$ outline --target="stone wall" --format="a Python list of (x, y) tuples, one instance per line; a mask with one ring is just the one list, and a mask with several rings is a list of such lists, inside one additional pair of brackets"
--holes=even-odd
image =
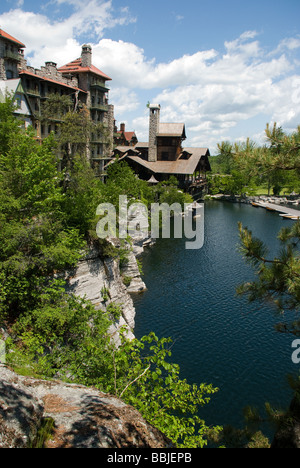
[(4, 59), (2, 58), (0, 58), (0, 80), (6, 80), (6, 73)]
[(27, 72), (32, 73), (38, 77), (44, 77), (69, 86), (74, 87), (78, 87), (78, 81), (76, 77), (67, 78), (63, 76), (61, 72), (59, 72), (57, 68), (57, 64), (53, 62), (46, 62), (44, 66), (43, 66), (39, 69), (29, 66), (26, 65), (26, 68), (22, 68)]

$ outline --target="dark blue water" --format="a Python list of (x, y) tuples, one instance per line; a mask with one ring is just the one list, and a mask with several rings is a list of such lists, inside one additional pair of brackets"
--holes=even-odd
[(293, 337), (275, 332), (274, 325), (278, 319), (272, 307), (256, 303), (249, 304), (245, 297), (236, 297), (235, 289), (238, 284), (254, 278), (253, 269), (246, 264), (238, 250), (238, 220), (269, 245), (271, 256), (278, 251), (277, 233), (282, 227), (291, 225), (293, 221), (283, 219), (277, 214), (247, 205), (234, 204), (215, 201), (205, 202), (205, 243), (201, 250), (185, 250), (185, 239), (158, 240), (156, 245), (142, 256), (144, 276), (148, 291), (135, 297), (136, 317), (135, 335), (139, 338), (153, 330), (159, 337), (172, 337), (175, 343), (172, 349), (172, 360), (180, 365), (182, 378), (186, 378), (189, 383), (211, 383), (220, 390), (200, 412), (207, 424), (232, 425), (240, 428), (244, 425), (243, 408), (250, 404), (262, 410), (266, 401), (277, 407), (288, 407), (292, 393), (285, 378), (288, 373), (297, 373), (300, 367), (291, 362)]

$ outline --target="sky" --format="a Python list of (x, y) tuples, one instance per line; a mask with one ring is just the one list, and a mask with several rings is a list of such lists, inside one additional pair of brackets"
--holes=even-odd
[(26, 45), (25, 54), (29, 65), (39, 68), (47, 61), (53, 61), (61, 66), (79, 57), (83, 43), (91, 44), (93, 52), (93, 64), (113, 79), (108, 82), (110, 104), (114, 105), (117, 126), (124, 122), (128, 131), (135, 131), (140, 142), (148, 140), (148, 102), (161, 104), (161, 122), (185, 122), (187, 138), (184, 145), (188, 147), (209, 147), (211, 154), (217, 154), (217, 144), (223, 141), (243, 141), (248, 137), (260, 144), (266, 143), (264, 131), (267, 123), (280, 125), (287, 132), (293, 132), (300, 123), (300, 0), (209, 0), (150, 0), (39, 0), (0, 0), (0, 27)]

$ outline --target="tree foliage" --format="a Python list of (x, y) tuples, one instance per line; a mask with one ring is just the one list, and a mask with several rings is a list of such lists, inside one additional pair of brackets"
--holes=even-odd
[(209, 428), (199, 416), (201, 408), (210, 401), (210, 397), (219, 390), (211, 385), (205, 384), (198, 385), (189, 383), (185, 380), (180, 379), (180, 368), (170, 360), (172, 342), (170, 338), (159, 339), (153, 332), (139, 340), (128, 341), (123, 340), (122, 347), (114, 353), (113, 362), (113, 381), (107, 386), (107, 390), (137, 408), (146, 419), (171, 439), (178, 447), (199, 448), (206, 445), (208, 436), (212, 431), (216, 434), (220, 431), (220, 427)]
[[(58, 172), (53, 140), (50, 138), (41, 145), (36, 142), (30, 131), (24, 132), (11, 117), (8, 111), (6, 122), (2, 116), (1, 124), (6, 130), (6, 140), (1, 148), (0, 171), (0, 270), (1, 284), (0, 315), (17, 316), (25, 310), (34, 306), (44, 288), (47, 288), (55, 271), (64, 269), (73, 265), (78, 261), (84, 242), (77, 228), (68, 226), (65, 222), (62, 206), (65, 195), (62, 186), (62, 175)], [(2, 105), (9, 109), (9, 103)]]
[[(268, 123), (265, 132), (265, 137), (266, 141), (265, 145), (259, 145), (249, 139), (243, 142), (233, 144), (227, 141), (218, 144), (219, 155), (210, 159), (214, 174), (231, 175), (234, 180), (237, 176), (244, 186), (244, 192), (252, 193), (256, 186), (266, 186), (269, 194), (271, 189), (273, 189), (273, 193), (277, 195), (283, 187), (290, 191), (299, 191), (300, 187), (299, 177), (300, 171), (300, 126), (292, 134), (287, 134), (279, 127), (275, 123), (272, 128)], [(222, 187), (222, 180), (218, 188), (225, 193), (230, 193), (230, 188), (226, 184)], [(212, 190), (216, 190), (216, 180), (212, 180), (211, 185)], [(239, 195), (239, 187), (233, 187)]]
[(282, 229), (278, 236), (281, 244), (281, 248), (278, 256), (274, 258), (268, 258), (268, 248), (261, 240), (253, 236), (250, 230), (239, 224), (239, 228), (241, 243), (241, 252), (244, 257), (255, 269), (257, 276), (257, 280), (252, 282), (245, 283), (238, 288), (238, 293), (247, 295), (250, 301), (260, 300), (272, 302), (283, 316), (290, 315), (296, 316), (279, 323), (277, 327), (279, 331), (292, 333), (298, 336), (300, 335), (300, 321), (297, 316), (300, 308), (300, 255), (299, 251), (300, 235), (300, 223), (296, 222), (291, 228), (286, 228)]

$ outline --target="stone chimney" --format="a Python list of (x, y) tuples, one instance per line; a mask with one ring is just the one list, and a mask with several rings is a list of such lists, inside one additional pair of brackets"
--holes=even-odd
[(121, 132), (125, 132), (125, 123), (121, 123), (120, 126), (120, 130)]
[(92, 63), (92, 47), (89, 45), (86, 44), (82, 46), (82, 51), (81, 55), (82, 63), (82, 67), (91, 67)]
[(150, 112), (149, 121), (149, 140), (148, 161), (151, 162), (156, 162), (157, 160), (157, 134), (159, 133), (160, 113), (160, 105), (158, 104), (150, 104), (149, 108)]

